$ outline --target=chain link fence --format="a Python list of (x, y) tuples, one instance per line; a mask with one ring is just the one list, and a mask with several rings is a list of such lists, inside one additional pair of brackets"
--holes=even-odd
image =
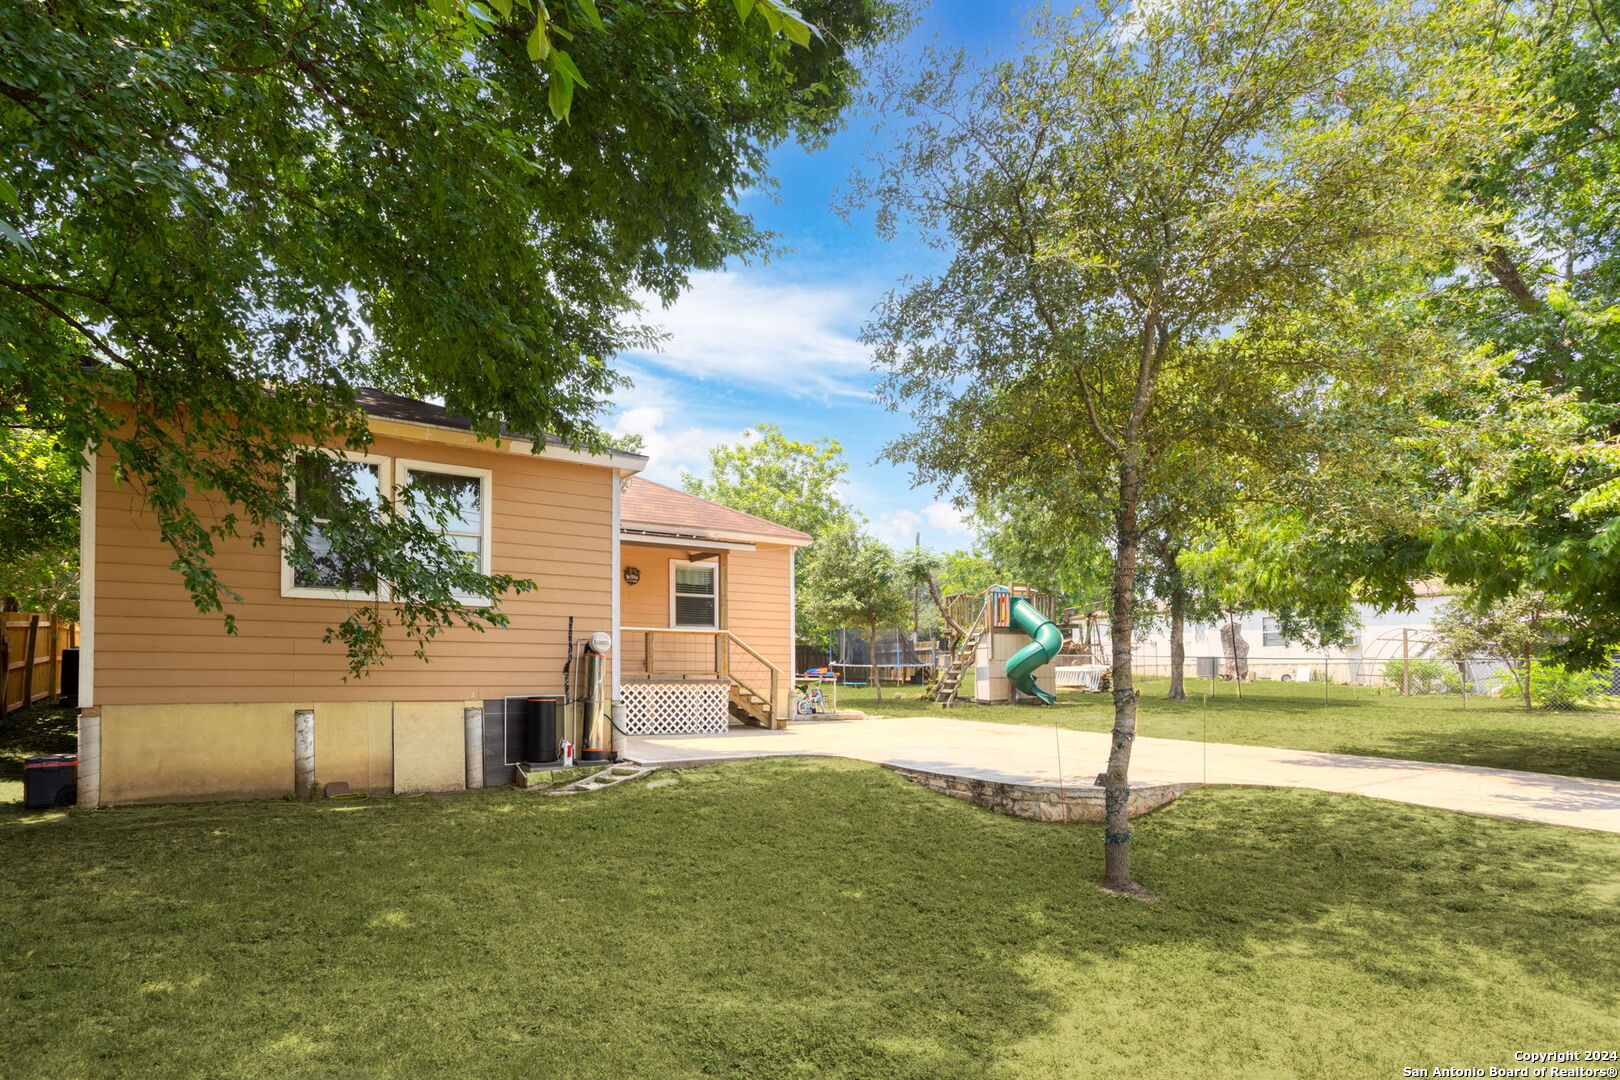
[[(1620, 664), (1590, 672), (1574, 672), (1546, 659), (1478, 657), (1457, 661), (1428, 657), (1361, 658), (1287, 657), (1265, 656), (1234, 660), (1229, 657), (1189, 657), (1181, 670), (1187, 690), (1219, 696), (1244, 694), (1322, 703), (1388, 696), (1419, 699), (1429, 708), (1580, 712), (1620, 712)], [(1143, 657), (1132, 666), (1138, 678), (1168, 678), (1172, 672), (1169, 663)]]

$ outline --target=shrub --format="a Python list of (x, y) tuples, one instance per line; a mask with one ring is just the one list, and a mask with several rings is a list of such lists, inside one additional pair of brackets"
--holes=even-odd
[(1557, 664), (1538, 662), (1532, 666), (1530, 684), (1531, 700), (1533, 707), (1553, 709), (1569, 708), (1581, 705), (1595, 705), (1601, 697), (1613, 705), (1616, 699), (1609, 691), (1609, 685), (1605, 673), (1597, 671), (1572, 672)]
[(1396, 658), (1386, 662), (1382, 675), (1389, 685), (1400, 689), (1405, 677), (1407, 690), (1410, 694), (1460, 693), (1463, 687), (1461, 675), (1454, 666), (1443, 661), (1425, 658), (1415, 658), (1407, 660)]

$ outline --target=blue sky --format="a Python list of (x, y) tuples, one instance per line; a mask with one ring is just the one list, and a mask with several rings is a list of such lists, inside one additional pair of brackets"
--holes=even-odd
[[(920, 530), (923, 544), (943, 551), (972, 545), (960, 513), (938, 499), (931, 486), (913, 490), (908, 469), (873, 462), (885, 442), (907, 430), (907, 417), (889, 413), (873, 400), (869, 352), (856, 338), (877, 299), (904, 274), (928, 271), (930, 253), (904, 238), (886, 244), (874, 234), (869, 217), (853, 217), (847, 225), (831, 208), (836, 194), (849, 176), (887, 137), (868, 114), (855, 113), (827, 148), (810, 155), (791, 145), (777, 150), (772, 171), (781, 183), (774, 201), (763, 192), (747, 196), (742, 205), (792, 251), (768, 264), (733, 265), (721, 273), (697, 275), (688, 294), (672, 308), (647, 313), (670, 336), (658, 354), (624, 354), (617, 363), (637, 384), (617, 397), (610, 428), (617, 433), (637, 432), (647, 439), (650, 478), (677, 485), (682, 470), (702, 472), (710, 446), (738, 441), (745, 429), (760, 422), (778, 423), (790, 437), (807, 440), (831, 436), (843, 443), (851, 468), (846, 498), (869, 519), (871, 531), (889, 543), (909, 545)], [(936, 0), (900, 48), (908, 56), (930, 41), (999, 55), (1014, 45), (1031, 4)]]

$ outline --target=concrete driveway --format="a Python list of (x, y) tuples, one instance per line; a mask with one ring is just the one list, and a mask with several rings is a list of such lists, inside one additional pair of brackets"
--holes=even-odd
[[(1527, 772), (1218, 743), (1203, 743), (1142, 737), (1135, 741), (1131, 771), (1134, 782), (1236, 784), (1311, 788), (1464, 812), (1620, 833), (1620, 782), (1580, 779)], [(795, 722), (782, 732), (741, 729), (718, 735), (634, 736), (624, 740), (623, 756), (650, 764), (771, 756), (833, 756), (1006, 782), (1073, 786), (1090, 784), (1107, 762), (1107, 734), (934, 717), (862, 718)]]

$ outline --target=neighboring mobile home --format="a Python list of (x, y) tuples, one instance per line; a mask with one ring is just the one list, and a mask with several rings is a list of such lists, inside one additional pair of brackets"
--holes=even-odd
[(295, 713), (306, 711), (304, 739), (313, 731), (315, 784), (340, 781), (370, 793), (444, 791), (507, 782), (515, 757), (508, 699), (565, 694), (564, 664), (595, 631), (612, 636), (610, 692), (620, 700), (623, 732), (722, 731), (732, 719), (771, 726), (786, 721), (792, 688), (794, 552), (809, 536), (639, 478), (647, 458), (620, 451), (590, 456), (555, 445), (482, 441), (440, 406), (365, 390), (375, 442), (359, 462), (385, 496), (414, 477), (436, 474), (464, 483), (468, 508), (457, 537), (491, 571), (534, 580), (538, 590), (502, 600), (508, 628), (446, 631), (429, 646), (427, 663), (415, 659), (401, 637), (394, 657), (362, 679), (347, 679), (343, 650), (320, 639), (348, 608), (374, 599), (294, 576), (276, 543), (258, 549), (245, 539), (221, 544), (214, 564), (245, 602), (235, 608), (239, 633), (226, 636), (219, 615), (198, 613), (171, 564), (172, 554), (139, 496), (117, 482), (104, 456), (85, 470), (82, 502), (83, 554), (80, 751), (80, 804), (278, 797), (295, 789)]
[[(1333, 682), (1363, 683), (1378, 679), (1390, 659), (1430, 657), (1438, 649), (1432, 624), (1441, 609), (1454, 598), (1453, 592), (1440, 581), (1415, 582), (1412, 611), (1383, 610), (1367, 604), (1355, 604), (1355, 624), (1349, 639), (1339, 646), (1311, 649), (1286, 637), (1273, 613), (1261, 611), (1238, 615), (1232, 619), (1248, 647), (1247, 662), (1252, 673), (1259, 678), (1298, 678), (1300, 671), (1326, 660)], [(1133, 655), (1137, 673), (1169, 675), (1170, 641), (1163, 610), (1138, 638)], [(1184, 630), (1186, 665), (1190, 671), (1199, 657), (1225, 657), (1221, 633), (1223, 619), (1212, 623), (1189, 623)]]

